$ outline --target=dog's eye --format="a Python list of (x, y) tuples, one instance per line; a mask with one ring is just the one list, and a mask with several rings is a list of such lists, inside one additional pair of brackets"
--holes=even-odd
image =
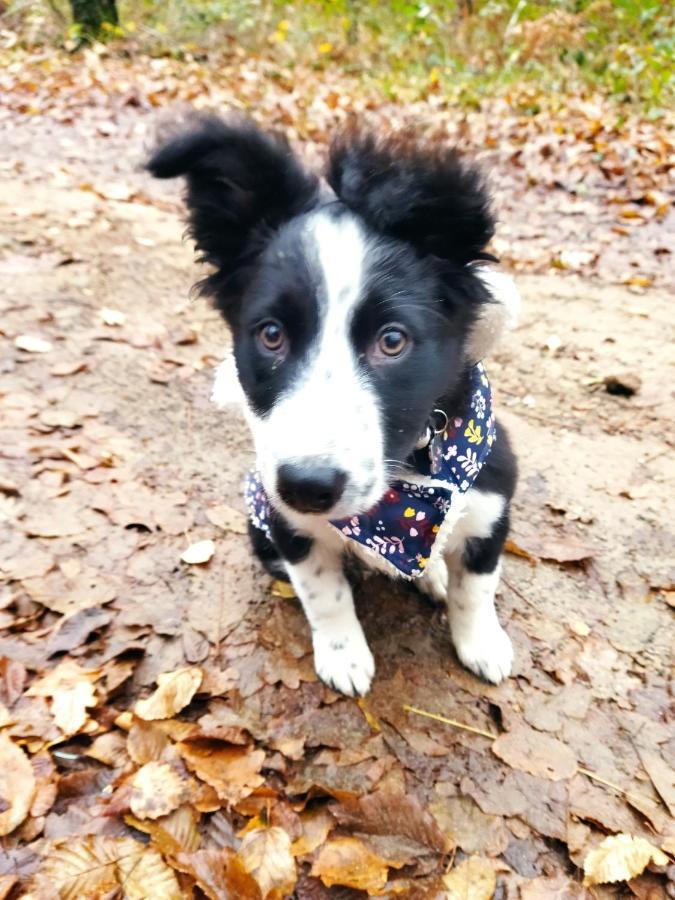
[(388, 357), (399, 357), (408, 344), (408, 336), (399, 326), (388, 326), (382, 330), (378, 338), (377, 345), (378, 350), (384, 355)]
[(277, 352), (283, 348), (286, 339), (284, 331), (281, 325), (277, 322), (273, 320), (269, 320), (259, 325), (257, 335), (260, 344), (267, 350), (273, 352)]

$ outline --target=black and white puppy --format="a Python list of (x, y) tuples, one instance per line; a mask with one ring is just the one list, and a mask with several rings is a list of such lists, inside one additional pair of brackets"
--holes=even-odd
[[(419, 576), (419, 587), (447, 602), (451, 635), (460, 660), (475, 673), (497, 684), (511, 672), (513, 645), (499, 623), (493, 606), (517, 469), (506, 434), (485, 408), (487, 379), (479, 363), (517, 313), (519, 298), (511, 279), (487, 266), (484, 249), (495, 227), (482, 176), (446, 145), (420, 143), (408, 134), (382, 138), (356, 131), (339, 136), (331, 147), (325, 185), (301, 166), (281, 136), (262, 132), (249, 121), (205, 116), (159, 147), (147, 166), (160, 179), (186, 175), (191, 237), (212, 271), (199, 286), (212, 297), (232, 330), (235, 368), (256, 450), (258, 473), (249, 486), (255, 549), (270, 571), (288, 575), (311, 624), (316, 672), (326, 683), (349, 695), (366, 693), (374, 674), (374, 661), (357, 617), (343, 565), (347, 551), (392, 575)], [(229, 401), (228, 366), (223, 364), (216, 380), (213, 399), (222, 405)]]

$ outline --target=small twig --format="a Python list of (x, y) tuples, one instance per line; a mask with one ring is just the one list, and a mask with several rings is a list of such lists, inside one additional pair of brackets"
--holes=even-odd
[(632, 794), (614, 783), (602, 777), (583, 767), (578, 766), (577, 770), (579, 774), (584, 775), (590, 779), (614, 790), (630, 800), (631, 799), (640, 803), (648, 803), (649, 805), (656, 806), (653, 800), (644, 796)]
[[(498, 735), (488, 731), (470, 726), (455, 720), (447, 718), (439, 714), (431, 713), (404, 703), (403, 707), (404, 711), (414, 713), (493, 740), (497, 739)], [(610, 781), (581, 766), (577, 766), (577, 772), (598, 783), (610, 788), (622, 795), (627, 799), (651, 805), (656, 805), (653, 800), (644, 796), (633, 794)]]
[(515, 587), (502, 575), (501, 578), (501, 582), (514, 594), (520, 599), (526, 603), (536, 608), (536, 604)]
[(498, 735), (460, 722), (437, 714), (432, 713), (404, 704), (403, 707), (404, 711), (415, 713), (422, 716), (433, 719), (460, 729), (494, 740), (498, 737)]

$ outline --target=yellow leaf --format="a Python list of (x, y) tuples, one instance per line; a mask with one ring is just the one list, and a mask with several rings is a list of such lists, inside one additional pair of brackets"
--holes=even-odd
[(149, 762), (136, 772), (131, 783), (132, 787), (130, 806), (132, 813), (140, 819), (150, 818), (154, 819), (167, 815), (177, 807), (183, 798), (184, 790), (184, 783), (176, 771), (168, 763)]
[(361, 841), (354, 837), (345, 836), (331, 839), (322, 846), (312, 866), (311, 875), (320, 878), (326, 887), (340, 885), (366, 891), (372, 896), (377, 896), (387, 883), (389, 862), (375, 854)]
[(4, 808), (0, 815), (0, 836), (8, 835), (25, 819), (31, 806), (36, 788), (35, 776), (31, 765), (23, 750), (11, 741), (3, 732), (0, 736), (0, 797), (3, 801)]
[(100, 670), (85, 670), (72, 660), (64, 660), (61, 664), (33, 684), (26, 693), (31, 696), (52, 697), (51, 709), (56, 724), (66, 736), (74, 735), (83, 728), (87, 720), (86, 707), (96, 706), (96, 697), (92, 681), (96, 681), (100, 674)]
[(211, 540), (204, 540), (192, 544), (183, 552), (180, 558), (184, 562), (188, 564), (205, 564), (212, 558), (215, 552), (215, 543)]
[(496, 877), (493, 865), (488, 859), (478, 856), (474, 856), (465, 860), (442, 878), (447, 890), (447, 900), (492, 900), (496, 887)]
[(274, 826), (269, 828), (259, 829), (250, 832), (244, 836), (238, 855), (248, 873), (254, 877), (260, 888), (263, 896), (267, 900), (282, 900), (290, 895), (294, 889), (297, 878), (295, 862), (291, 850), (291, 842), (287, 833), (280, 827)]
[(125, 900), (181, 900), (185, 896), (179, 886), (176, 876), (173, 871), (164, 861), (158, 851), (153, 848), (148, 848), (137, 858), (121, 856), (118, 862), (120, 882)]
[(333, 45), (329, 42), (324, 42), (319, 45), (318, 49), (319, 53), (324, 54), (330, 53), (333, 49)]
[(194, 808), (187, 804), (178, 808), (168, 815), (161, 817), (154, 821), (149, 819), (142, 820), (131, 815), (125, 816), (125, 822), (133, 827), (150, 835), (154, 843), (162, 854), (173, 856), (182, 851), (190, 853), (196, 851), (200, 845), (201, 837), (197, 827), (199, 814)]
[(182, 894), (175, 875), (156, 850), (129, 838), (89, 837), (56, 842), (46, 851), (44, 865), (38, 877), (38, 884), (51, 889), (49, 896), (56, 895), (62, 900), (91, 900), (122, 891), (126, 900), (181, 900)]
[(660, 865), (667, 865), (669, 861), (666, 855), (643, 838), (622, 833), (608, 837), (586, 855), (583, 865), (585, 875), (584, 882), (585, 886), (631, 880), (641, 874), (650, 862)]
[(167, 719), (175, 715), (188, 705), (201, 684), (203, 675), (202, 670), (197, 667), (184, 667), (169, 673), (161, 674), (158, 678), (158, 686), (154, 693), (146, 699), (138, 701), (135, 706), (134, 711), (139, 718), (147, 720)]

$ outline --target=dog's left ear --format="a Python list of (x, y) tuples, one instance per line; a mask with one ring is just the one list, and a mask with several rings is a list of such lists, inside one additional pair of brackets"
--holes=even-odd
[(460, 266), (484, 257), (483, 251), (495, 231), (487, 188), (479, 170), (465, 163), (455, 149), (441, 143), (422, 144), (408, 133), (384, 139), (352, 130), (340, 136), (333, 143), (330, 150), (327, 180), (338, 197), (375, 229), (384, 234), (410, 243), (423, 255), (432, 255)]

